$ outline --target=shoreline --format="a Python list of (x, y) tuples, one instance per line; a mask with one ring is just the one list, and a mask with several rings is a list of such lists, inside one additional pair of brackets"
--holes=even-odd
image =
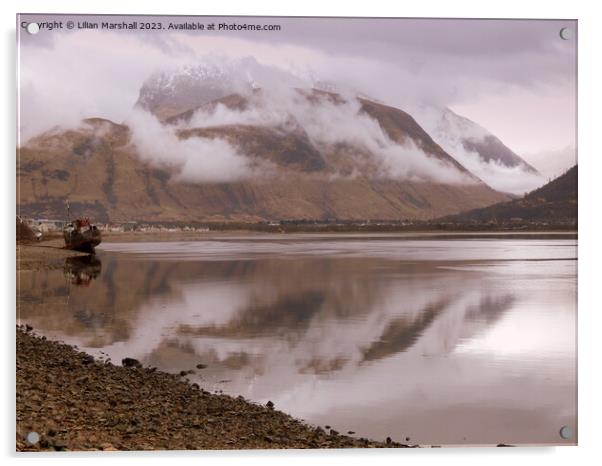
[(434, 230), (414, 231), (289, 231), (282, 232), (274, 231), (240, 230), (213, 230), (205, 232), (113, 232), (103, 234), (103, 243), (150, 241), (182, 241), (207, 240), (224, 238), (272, 236), (281, 237), (301, 235), (318, 238), (335, 236), (343, 238), (354, 238), (359, 237), (382, 238), (433, 239), (477, 239), (481, 238), (500, 239), (526, 239), (530, 238), (547, 239), (578, 239), (578, 231), (551, 230), (547, 231), (447, 231)]
[(17, 242), (16, 249), (16, 271), (30, 270), (53, 269), (63, 269), (65, 258), (79, 256), (85, 256), (88, 254), (63, 248), (64, 243), (62, 239), (54, 238), (50, 238), (37, 242), (32, 241), (24, 242)]
[[(184, 374), (171, 374), (152, 368), (120, 366), (79, 351), (76, 347), (35, 334), (31, 327), (24, 325), (16, 329), (16, 451), (165, 450), (355, 448), (377, 448), (410, 447), (388, 439), (382, 442), (340, 434), (336, 431), (310, 425), (278, 410), (270, 402), (265, 406), (237, 397), (209, 392), (195, 383), (190, 383)], [(63, 269), (65, 258), (87, 254), (64, 249), (59, 238), (51, 238), (38, 242), (22, 242), (17, 244), (17, 272), (48, 269)], [(33, 446), (24, 440), (29, 432), (37, 432), (41, 439)]]
[[(209, 392), (185, 379), (185, 374), (175, 375), (136, 365), (129, 367), (119, 366), (79, 351), (75, 347), (36, 335), (30, 326), (16, 327), (17, 356), (16, 371), (17, 451), (158, 450), (273, 449), (340, 448), (390, 448), (411, 447), (388, 439), (382, 442), (340, 434), (332, 429), (328, 431), (308, 424), (276, 409), (271, 402), (262, 405), (237, 397)], [(39, 433), (40, 441), (30, 446), (25, 439), (29, 432)]]
[[(214, 230), (206, 232), (112, 232), (103, 234), (103, 243), (155, 241), (159, 242), (196, 241), (223, 239), (231, 240), (237, 237), (284, 236), (290, 236), (301, 235), (318, 238), (336, 236), (343, 239), (347, 238), (352, 239), (359, 237), (381, 238), (385, 239), (393, 237), (407, 239), (435, 240), (456, 239), (578, 239), (578, 231), (561, 231), (557, 230), (543, 231), (510, 231), (506, 232), (486, 231), (460, 231), (452, 232), (427, 230), (423, 231), (387, 232), (322, 232), (318, 231), (304, 232), (266, 232), (251, 230)], [(65, 249), (63, 239), (58, 236), (51, 236), (40, 241), (21, 241), (16, 243), (16, 271), (51, 269), (62, 269), (66, 258), (90, 255), (86, 253)], [(102, 252), (102, 243), (98, 249)]]

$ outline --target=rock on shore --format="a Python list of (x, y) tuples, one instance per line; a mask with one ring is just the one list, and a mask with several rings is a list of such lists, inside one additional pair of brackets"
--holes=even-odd
[[(18, 327), (16, 336), (17, 348), (16, 378), (17, 450), (113, 450), (321, 448), (404, 447), (396, 442), (384, 443), (349, 437), (307, 425), (278, 410), (226, 395), (212, 394), (183, 380), (179, 376), (141, 367), (122, 367), (96, 360), (70, 346), (37, 336), (27, 329)], [(39, 433), (39, 442), (33, 445), (27, 444), (26, 437), (29, 432)]]

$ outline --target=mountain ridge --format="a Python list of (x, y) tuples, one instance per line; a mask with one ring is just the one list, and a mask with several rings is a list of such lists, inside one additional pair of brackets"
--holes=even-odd
[(514, 195), (521, 195), (544, 184), (545, 180), (538, 170), (509, 148), (501, 139), (485, 128), (466, 117), (459, 115), (449, 108), (443, 108), (422, 105), (412, 109), (412, 113), (418, 122), (444, 150), (448, 152), (470, 171), (496, 190)]
[[(80, 128), (50, 131), (31, 139), (19, 152), (17, 171), (18, 181), (18, 202), (21, 215), (59, 217), (64, 216), (64, 200), (69, 198), (74, 216), (80, 213), (96, 217), (98, 221), (136, 220), (141, 221), (250, 221), (306, 218), (383, 219), (426, 219), (490, 204), (508, 198), (476, 179), (430, 138), (408, 113), (384, 105), (365, 101), (361, 105), (375, 122), (397, 143), (413, 142), (431, 158), (471, 178), (469, 183), (460, 184), (388, 178), (378, 171), (373, 155), (349, 143), (314, 144), (298, 125), (284, 128), (225, 125), (203, 128), (177, 128), (176, 135), (180, 141), (230, 140), (239, 149), (245, 151), (251, 163), (268, 163), (271, 171), (253, 178), (227, 182), (185, 182), (177, 178), (177, 166), (166, 163), (150, 163), (132, 141), (133, 128), (98, 118), (85, 119)], [(218, 157), (219, 154), (205, 153), (193, 157)], [(320, 94), (316, 97), (312, 91), (310, 98), (334, 98)], [(358, 166), (366, 172), (354, 173)]]
[(444, 222), (463, 223), (492, 223), (533, 222), (542, 222), (558, 224), (570, 224), (577, 225), (578, 171), (578, 166), (574, 165), (563, 174), (544, 185), (528, 193), (521, 198), (445, 217), (439, 220)]

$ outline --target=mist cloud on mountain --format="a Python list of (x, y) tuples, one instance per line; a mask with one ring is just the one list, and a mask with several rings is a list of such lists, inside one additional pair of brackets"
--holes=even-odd
[(174, 128), (161, 124), (155, 116), (141, 109), (137, 109), (131, 113), (127, 120), (132, 136), (131, 141), (137, 148), (137, 154), (142, 160), (158, 167), (168, 167), (174, 174), (173, 181), (196, 182), (226, 182), (235, 181), (253, 176), (259, 176), (261, 173), (256, 165), (225, 140), (221, 139), (198, 138), (180, 139), (176, 134)]
[(310, 101), (303, 93), (289, 87), (274, 84), (269, 92), (251, 93), (247, 96), (248, 104), (244, 110), (232, 109), (220, 103), (209, 108), (203, 106), (193, 114), (189, 121), (181, 121), (175, 125), (164, 125), (154, 116), (142, 109), (136, 109), (125, 121), (132, 130), (132, 141), (137, 147), (141, 158), (157, 165), (166, 165), (176, 168), (178, 180), (203, 182), (212, 181), (228, 181), (271, 174), (269, 164), (259, 162), (225, 140), (220, 138), (195, 137), (184, 139), (178, 137), (178, 131), (191, 128), (211, 128), (229, 125), (265, 126), (289, 133), (299, 131), (304, 132), (314, 146), (324, 148), (337, 144), (345, 144), (355, 148), (360, 153), (369, 156), (368, 163), (375, 168), (374, 176), (393, 179), (404, 179), (416, 181), (430, 181), (451, 184), (473, 184), (477, 181), (451, 165), (426, 154), (411, 139), (402, 144), (392, 141), (376, 120), (361, 111), (361, 103), (353, 96), (345, 96), (344, 101), (333, 101), (327, 98)]

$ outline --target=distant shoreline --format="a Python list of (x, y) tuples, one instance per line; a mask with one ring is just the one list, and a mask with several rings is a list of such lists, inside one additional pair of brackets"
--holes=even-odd
[(487, 238), (492, 239), (577, 239), (578, 231), (551, 230), (547, 231), (451, 231), (429, 230), (403, 231), (284, 231), (286, 232), (247, 230), (240, 230), (213, 230), (202, 232), (112, 232), (103, 234), (103, 242), (108, 243), (116, 242), (159, 241), (182, 241), (218, 239), (222, 237), (243, 236), (253, 237), (263, 235), (283, 235), (283, 236), (300, 234), (319, 237), (324, 236), (355, 237), (362, 236), (369, 236), (373, 238), (385, 238), (392, 237), (412, 239), (456, 239), (460, 238), (469, 239)]
[[(243, 230), (227, 230), (213, 231), (201, 232), (111, 232), (103, 234), (103, 243), (153, 241), (163, 242), (216, 240), (222, 238), (243, 237), (256, 237), (263, 234), (288, 236), (289, 235), (302, 234), (315, 237), (334, 236), (351, 239), (368, 236), (372, 239), (385, 239), (389, 238), (430, 240), (477, 239), (578, 239), (578, 231), (510, 231), (506, 232), (480, 231), (459, 231), (453, 232), (431, 231), (393, 232), (320, 232), (316, 231), (308, 232), (267, 232)], [(69, 257), (87, 255), (83, 253), (65, 249), (62, 238), (56, 235), (52, 235), (40, 241), (17, 242), (16, 249), (16, 270), (62, 269), (64, 265), (64, 260)], [(98, 250), (103, 250), (101, 244)]]

